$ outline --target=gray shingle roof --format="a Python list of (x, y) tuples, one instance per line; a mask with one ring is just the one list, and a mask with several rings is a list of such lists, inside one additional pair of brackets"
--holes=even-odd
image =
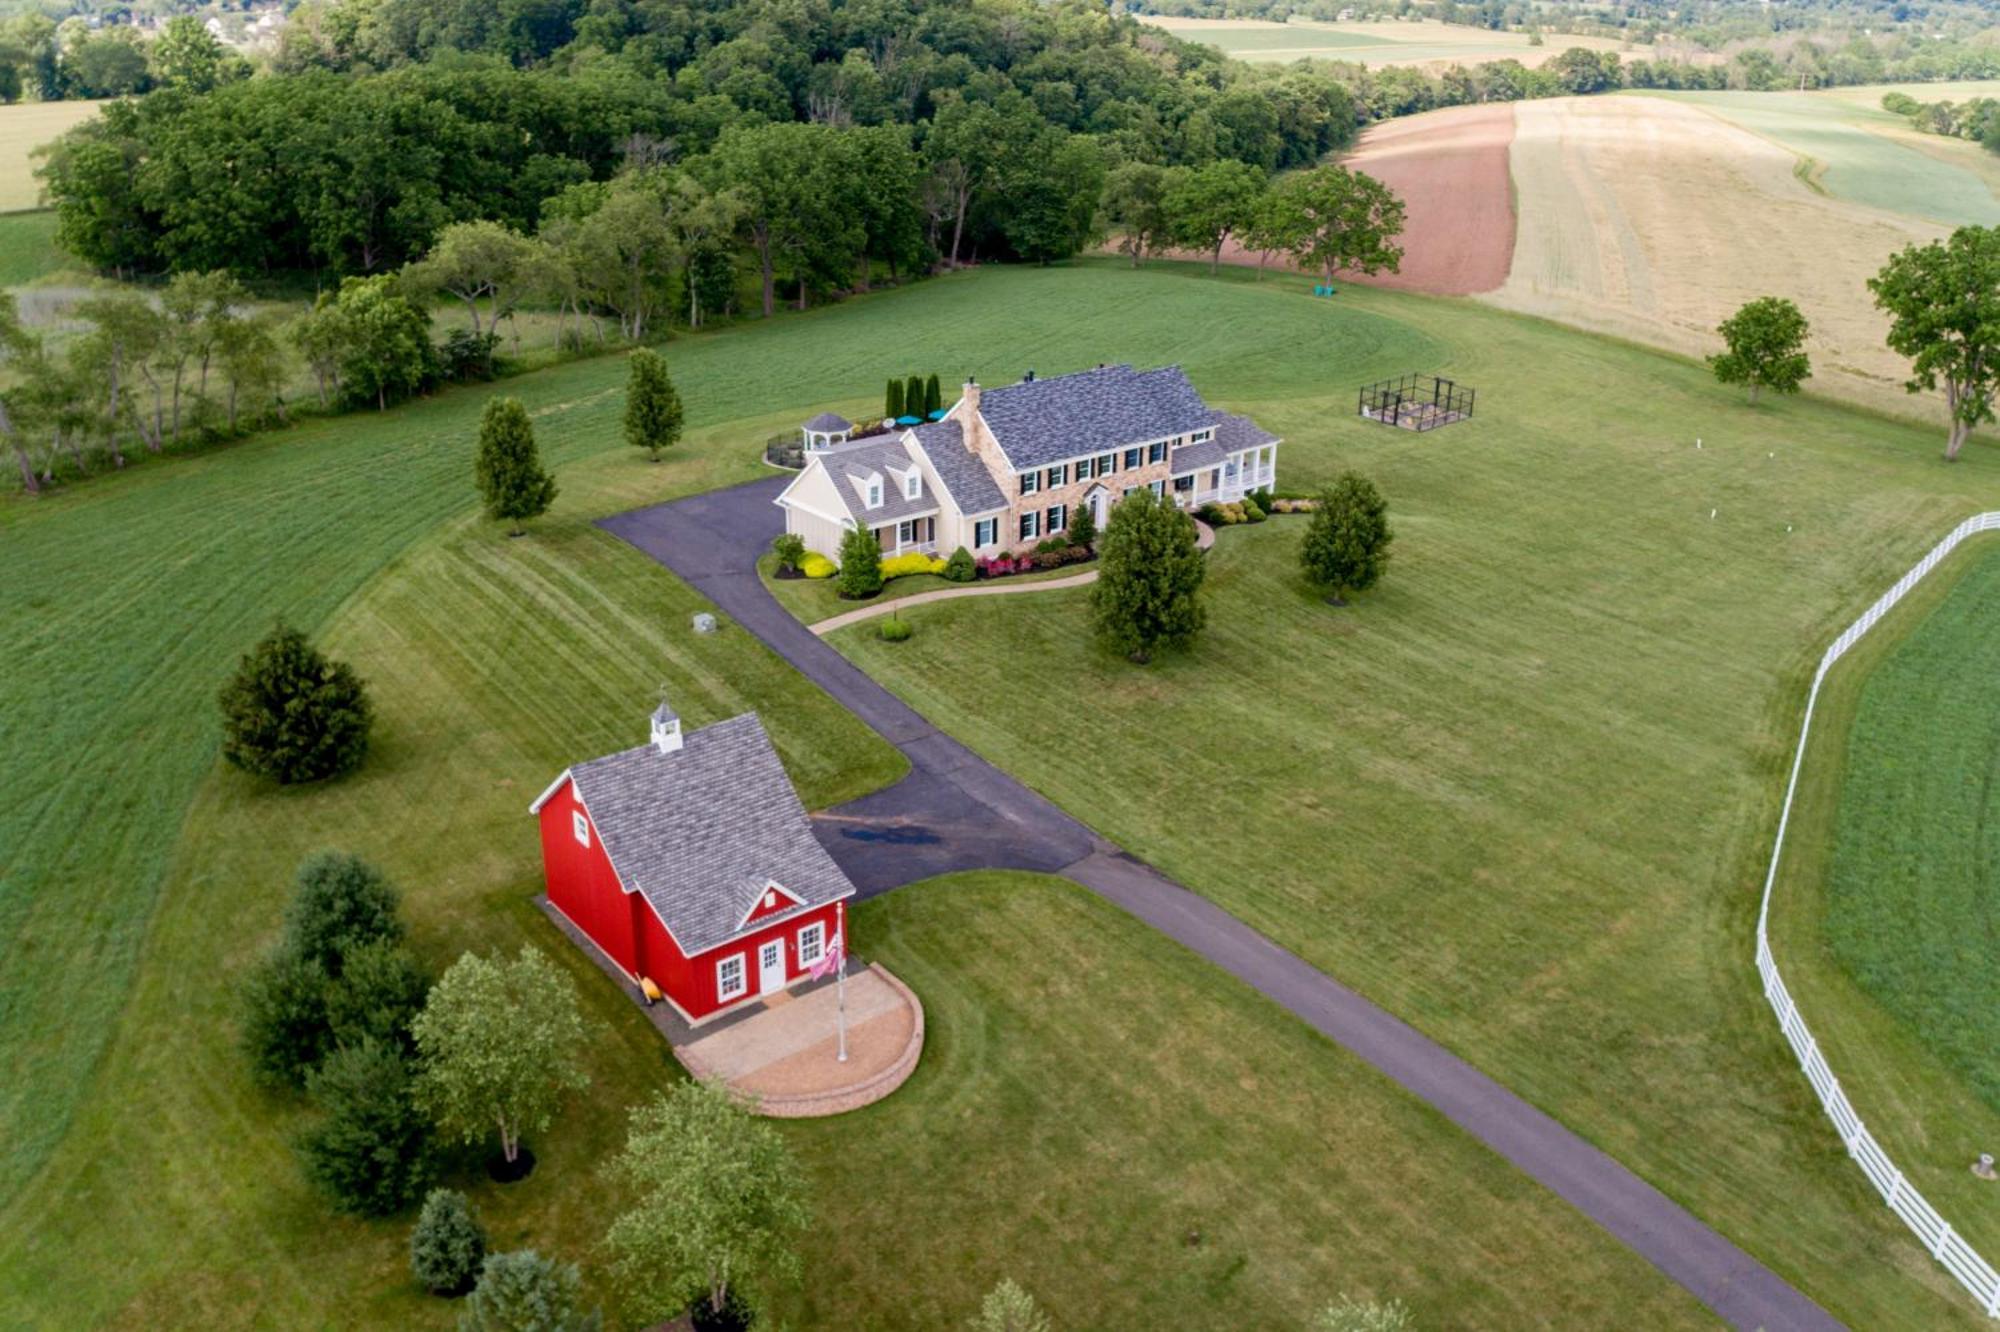
[(909, 431), (936, 473), (941, 484), (961, 513), (972, 515), (1005, 509), (1006, 498), (982, 460), (965, 448), (962, 428), (957, 420), (947, 420), (915, 427)]
[(803, 429), (821, 432), (844, 431), (851, 428), (852, 423), (839, 415), (829, 412), (822, 412), (803, 423)]
[(1221, 465), (1227, 454), (1251, 448), (1280, 442), (1279, 437), (1266, 432), (1247, 417), (1239, 415), (1224, 415), (1216, 419), (1213, 438), (1198, 444), (1188, 445), (1173, 451), (1170, 466), (1171, 473), (1177, 476)]
[(1128, 365), (1118, 365), (988, 390), (981, 395), (980, 414), (1014, 467), (1027, 471), (1080, 455), (1174, 436), (1210, 426), (1217, 419), (1177, 365), (1141, 372)]
[(772, 879), (802, 900), (801, 911), (852, 893), (853, 886), (813, 835), (806, 812), (756, 714), (750, 713), (687, 733), (681, 750), (664, 754), (650, 744), (574, 766), (570, 775), (603, 844), (626, 888), (644, 894), (685, 953), (698, 955), (735, 936), (740, 922)]
[[(937, 512), (937, 497), (922, 483), (917, 498), (904, 496), (899, 478), (888, 470), (893, 466), (908, 471), (917, 466), (901, 443), (898, 435), (842, 444), (814, 455), (822, 460), (851, 516), (863, 527), (876, 527), (905, 518)], [(881, 475), (884, 501), (880, 507), (868, 509), (865, 502), (865, 477), (871, 472)], [(855, 479), (863, 479), (864, 485), (856, 486)]]

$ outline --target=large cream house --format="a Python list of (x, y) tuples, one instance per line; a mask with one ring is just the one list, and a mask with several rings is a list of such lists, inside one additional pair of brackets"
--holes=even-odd
[(914, 551), (946, 555), (961, 545), (980, 556), (1026, 549), (1065, 530), (1079, 505), (1089, 505), (1101, 531), (1112, 503), (1144, 486), (1188, 509), (1210, 501), (1227, 502), (1274, 483), (1277, 439), (1246, 419), (1210, 409), (1177, 366), (1142, 371), (1121, 364), (1052, 378), (1028, 377), (1016, 385), (984, 391), (973, 381), (941, 420), (818, 450), (776, 501), (786, 512), (787, 530), (803, 538), (808, 548), (837, 560), (845, 531), (864, 526), (874, 531), (885, 555)]

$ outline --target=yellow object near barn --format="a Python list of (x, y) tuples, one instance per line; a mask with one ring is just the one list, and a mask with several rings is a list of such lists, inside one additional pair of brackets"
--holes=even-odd
[(646, 1001), (649, 1005), (658, 1002), (662, 997), (662, 992), (650, 977), (642, 977), (640, 981), (640, 987)]

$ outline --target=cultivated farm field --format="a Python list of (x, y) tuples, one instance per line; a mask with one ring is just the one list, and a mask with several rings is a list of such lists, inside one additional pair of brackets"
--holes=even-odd
[(95, 116), (102, 102), (77, 100), (52, 102), (23, 102), (0, 106), (0, 214), (39, 207), (40, 185), (33, 173), (37, 163), (32, 152), (70, 128)]
[[(592, 1265), (612, 1187), (599, 1168), (623, 1133), (624, 1109), (677, 1074), (651, 1028), (530, 905), (541, 877), (526, 802), (563, 763), (628, 743), (663, 682), (692, 725), (758, 707), (810, 805), (828, 805), (895, 779), (901, 759), (739, 629), (699, 638), (686, 627), (701, 598), (589, 520), (638, 504), (764, 475), (761, 441), (823, 406), (857, 405), (919, 346), (945, 371), (990, 378), (1120, 352), (1262, 400), (1287, 398), (1325, 373), (1445, 357), (1445, 343), (1390, 314), (1330, 313), (1273, 287), (1093, 267), (980, 272), (669, 345), (691, 435), (657, 467), (619, 442), (622, 358), (576, 362), (508, 382), (527, 402), (563, 490), (555, 511), (519, 541), (475, 517), (468, 470), (482, 390), (301, 427), (0, 507), (0, 652), (8, 886), (0, 908), (7, 1177), (0, 1181), (0, 1324), (447, 1325), (456, 1310), (411, 1288), (401, 1224), (340, 1221), (301, 1182), (289, 1148), (304, 1109), (249, 1085), (234, 1043), (235, 982), (275, 934), (286, 878), (304, 853), (333, 844), (379, 860), (403, 888), (417, 948), (436, 966), (463, 950), (539, 942), (579, 981), (587, 1001), (594, 1086), (540, 1142), (537, 1174), (504, 1193), (456, 1165), (501, 1246), (533, 1245)], [(1287, 1325), (1339, 1290), (1401, 1296), (1443, 1322), (1701, 1325), (1701, 1312), (1655, 1271), (1415, 1102), (1236, 984), (1071, 888), (1005, 875), (911, 889), (856, 912), (857, 947), (914, 983), (932, 1015), (925, 1065), (894, 1099), (827, 1124), (788, 1127), (824, 1211), (804, 1254), (808, 1281), (777, 1308), (790, 1325), (954, 1325), (1004, 1269), (1056, 1307), (1103, 1313), (1111, 1326), (1196, 1320)], [(234, 659), (280, 614), (316, 634), (369, 681), (381, 717), (369, 763), (332, 787), (276, 792), (218, 765), (211, 699)]]
[(1539, 47), (1525, 33), (1505, 32), (1428, 20), (1333, 23), (1302, 20), (1290, 22), (1250, 19), (1221, 19), (1144, 15), (1140, 19), (1183, 39), (1213, 46), (1238, 59), (1260, 63), (1284, 63), (1309, 58), (1347, 61), (1374, 67), (1408, 66), (1435, 68), (1507, 59), (1535, 68), (1573, 46), (1609, 52), (1624, 49), (1618, 40), (1551, 33)]
[[(1941, 408), (1903, 393), (1906, 364), (1882, 343), (1886, 325), (1864, 284), (1897, 249), (1943, 236), (1956, 224), (2000, 222), (2000, 161), (1973, 144), (1916, 134), (1905, 122), (1857, 100), (1864, 91), (1879, 103), (1881, 89), (1835, 94), (1624, 94), (1450, 109), (1373, 127), (1350, 160), (1380, 176), (1409, 200), (1408, 272), (1380, 282), (1447, 294), (1473, 292), (1507, 308), (1697, 356), (1716, 349), (1715, 325), (1749, 298), (1775, 294), (1795, 299), (1811, 322), (1815, 387), (1872, 407), (1939, 420)], [(1497, 221), (1511, 213), (1511, 232)]]

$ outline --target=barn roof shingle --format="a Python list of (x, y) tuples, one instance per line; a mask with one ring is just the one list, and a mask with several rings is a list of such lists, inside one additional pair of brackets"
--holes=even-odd
[(778, 883), (800, 900), (799, 912), (851, 895), (854, 887), (814, 836), (807, 814), (755, 712), (686, 733), (681, 749), (665, 753), (650, 744), (573, 766), (569, 775), (625, 888), (645, 896), (684, 952), (693, 957), (731, 939), (770, 880)]

